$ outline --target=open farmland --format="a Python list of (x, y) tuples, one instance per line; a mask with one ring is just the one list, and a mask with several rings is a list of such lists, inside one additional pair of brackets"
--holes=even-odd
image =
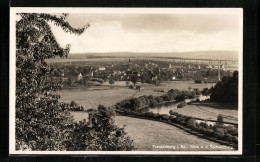
[(237, 107), (229, 104), (218, 103), (214, 103), (208, 102), (210, 103), (197, 103), (190, 105), (188, 105), (182, 108), (178, 109), (174, 109), (173, 111), (185, 115), (200, 118), (207, 120), (217, 120), (217, 116), (220, 114), (222, 114), (225, 122), (238, 123), (238, 112)]
[[(126, 85), (124, 81), (116, 81), (115, 84), (111, 85), (107, 82), (103, 83), (103, 85), (99, 86), (94, 86), (89, 88), (85, 87), (71, 88), (62, 90), (57, 93), (61, 93), (61, 101), (67, 102), (74, 101), (81, 105), (86, 107), (87, 108), (95, 108), (100, 104), (104, 105), (105, 106), (111, 106), (117, 102), (118, 102), (130, 97), (138, 97), (144, 95), (151, 95), (158, 96), (162, 95), (166, 92), (171, 89), (188, 90), (189, 86), (192, 89), (197, 88), (201, 90), (206, 87), (210, 88), (210, 87), (214, 85), (215, 84), (210, 83), (206, 84), (195, 84), (192, 82), (173, 81), (169, 82), (164, 82), (162, 83), (158, 86), (146, 84), (138, 83), (138, 85), (141, 85), (142, 89), (140, 92), (137, 90), (129, 89)], [(164, 90), (164, 92), (154, 92), (157, 90)]]
[[(200, 151), (214, 151), (227, 150), (225, 151), (232, 150), (226, 147), (224, 148), (210, 148), (210, 146), (219, 147), (224, 147), (224, 145), (221, 145), (215, 142), (210, 141), (188, 133), (183, 130), (168, 124), (160, 122), (149, 120), (134, 118), (123, 116), (115, 116), (115, 124), (122, 128), (125, 124), (125, 130), (128, 136), (133, 140), (136, 150), (141, 151), (190, 151), (194, 150), (199, 151), (191, 148), (192, 145), (197, 146), (203, 146), (203, 148), (199, 148)], [(88, 117), (88, 112), (71, 112), (76, 122), (80, 121)], [(153, 148), (152, 144), (158, 146), (162, 145), (175, 146), (175, 149), (166, 149)], [(182, 145), (186, 148), (176, 148)], [(205, 148), (207, 145), (209, 148)]]
[[(224, 146), (219, 144), (199, 137), (188, 133), (178, 128), (168, 124), (160, 122), (148, 120), (134, 118), (122, 116), (115, 116), (115, 123), (121, 127), (125, 126), (125, 130), (130, 137), (134, 140), (134, 144), (137, 150), (144, 151), (194, 151), (192, 150), (200, 151), (204, 151), (209, 150), (213, 151), (226, 150), (230, 150), (229, 148), (223, 149), (218, 149), (214, 148), (210, 149), (206, 149), (205, 147), (210, 145), (215, 146)], [(175, 146), (175, 147), (179, 146), (179, 148), (171, 149), (153, 148), (152, 145), (160, 146), (161, 145)], [(195, 149), (190, 148), (192, 145), (202, 147), (204, 148)], [(185, 146), (185, 148), (180, 148), (181, 145)]]
[(74, 88), (59, 91), (60, 95), (62, 96), (61, 101), (67, 102), (74, 101), (80, 105), (84, 106), (87, 108), (85, 109), (92, 108), (96, 108), (101, 104), (105, 106), (110, 106), (136, 93), (136, 91), (128, 88), (124, 88), (104, 87), (99, 87), (99, 86), (96, 88), (87, 88), (83, 89), (79, 88), (72, 89)]

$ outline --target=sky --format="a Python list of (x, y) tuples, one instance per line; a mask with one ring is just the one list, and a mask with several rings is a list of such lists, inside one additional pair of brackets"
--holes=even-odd
[(50, 24), (54, 34), (59, 44), (64, 48), (67, 44), (71, 44), (71, 49), (70, 53), (95, 53), (118, 52), (164, 53), (173, 52), (211, 51), (237, 51), (240, 49), (239, 44), (239, 39), (238, 16), (234, 14), (150, 14), (135, 14), (95, 13), (87, 13), (83, 14), (73, 13), (68, 16), (67, 20), (73, 27), (78, 28), (90, 23), (90, 27), (85, 32), (79, 36), (72, 34), (66, 33), (59, 28), (52, 24)]

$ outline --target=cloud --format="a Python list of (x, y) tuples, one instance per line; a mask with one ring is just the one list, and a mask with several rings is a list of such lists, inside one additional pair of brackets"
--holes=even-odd
[(58, 41), (64, 48), (66, 44), (71, 44), (71, 53), (100, 52), (176, 52), (197, 51), (220, 50), (238, 50), (238, 26), (236, 18), (232, 15), (228, 16), (208, 15), (130, 15), (117, 15), (89, 14), (85, 15), (71, 14), (68, 20), (74, 27), (79, 27), (89, 22), (91, 23), (91, 27), (85, 31), (82, 35), (78, 36), (71, 34), (65, 33), (60, 29), (51, 24), (52, 29)]
[[(190, 30), (196, 32), (216, 32), (222, 30), (236, 30), (238, 27), (238, 15), (227, 15), (197, 14), (139, 14), (70, 14), (69, 18), (68, 20), (77, 27), (83, 26), (87, 22), (106, 22), (117, 21), (121, 24), (124, 29), (131, 29), (135, 30), (138, 29), (161, 30), (167, 30), (172, 29), (181, 30), (179, 29), (186, 30)], [(77, 21), (80, 19), (82, 21)]]

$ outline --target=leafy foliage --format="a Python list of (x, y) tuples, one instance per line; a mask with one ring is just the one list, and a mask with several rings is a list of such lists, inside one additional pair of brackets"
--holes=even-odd
[[(50, 14), (32, 13), (19, 13), (20, 20), (16, 22), (16, 128), (15, 132), (16, 138), (16, 150), (48, 150), (52, 151), (59, 150), (121, 150), (128, 150), (133, 149), (132, 142), (128, 136), (126, 139), (124, 130), (113, 125), (112, 115), (112, 111), (100, 106), (96, 114), (91, 114), (89, 118), (91, 122), (85, 122), (75, 123), (72, 117), (68, 111), (72, 106), (66, 103), (59, 102), (60, 95), (50, 93), (61, 87), (57, 82), (47, 82), (47, 75), (51, 73), (53, 69), (48, 66), (45, 60), (56, 56), (67, 57), (71, 45), (67, 45), (65, 49), (61, 48), (57, 42), (52, 32), (48, 23), (51, 22), (60, 27), (65, 31), (78, 35), (84, 32), (89, 25), (78, 29), (73, 28), (65, 20), (68, 14), (63, 14), (59, 17)], [(96, 123), (94, 125), (92, 119), (95, 119)]]
[(115, 150), (128, 151), (134, 148), (132, 143), (133, 141), (128, 137), (125, 138), (126, 133), (124, 132), (124, 128), (119, 128), (114, 125), (114, 119), (110, 116), (115, 116), (115, 112), (111, 108), (107, 108), (102, 105), (99, 105), (98, 110), (92, 110), (89, 114), (89, 121), (84, 120), (79, 123), (72, 124), (73, 132), (69, 134), (68, 140), (65, 141), (67, 150), (76, 151), (76, 150), (105, 151), (117, 151)]
[(221, 82), (217, 83), (214, 87), (210, 89), (211, 94), (210, 98), (212, 101), (229, 102), (234, 103), (238, 103), (238, 71), (235, 71), (232, 77), (228, 77), (228, 76), (223, 77)]

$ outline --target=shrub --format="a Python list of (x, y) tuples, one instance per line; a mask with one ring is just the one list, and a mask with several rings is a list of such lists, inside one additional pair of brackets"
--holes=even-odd
[(153, 118), (154, 114), (153, 112), (145, 112), (145, 117), (152, 118)]
[(137, 90), (141, 90), (141, 86), (137, 85), (139, 86), (136, 86), (136, 88)]
[(187, 97), (190, 98), (195, 98), (196, 97), (196, 93), (193, 91), (192, 91), (188, 93)]
[(195, 80), (196, 85), (197, 84), (201, 84), (203, 82), (200, 80)]
[(130, 85), (129, 88), (132, 89), (135, 87), (132, 85)]
[(113, 78), (109, 79), (109, 84), (114, 84), (116, 82), (112, 79)]
[(103, 84), (104, 81), (100, 79), (101, 80), (96, 80), (101, 84)]
[(223, 115), (219, 114), (217, 118), (217, 120), (216, 125), (221, 126), (223, 126)]
[(238, 132), (237, 128), (236, 128), (233, 126), (230, 125), (226, 127), (227, 133), (228, 134), (229, 134), (233, 136), (238, 136)]
[(225, 141), (232, 142), (232, 135), (228, 134), (225, 134), (223, 138)]
[(154, 114), (153, 113), (154, 119), (160, 119), (161, 115), (158, 113)]
[(155, 99), (151, 99), (153, 100), (150, 100), (150, 106), (153, 107), (159, 104), (157, 102)]
[(185, 95), (183, 94), (179, 94), (181, 95), (177, 95), (175, 98), (176, 102), (184, 101), (185, 99)]
[(169, 113), (170, 115), (174, 115), (174, 111), (172, 110), (170, 110)]
[(232, 138), (232, 142), (238, 144), (238, 137), (234, 136)]
[(91, 108), (86, 110), (87, 112), (91, 112), (95, 110), (96, 109)]
[(208, 128), (208, 130), (206, 127), (205, 134), (206, 135), (210, 137), (214, 137), (214, 131), (213, 130)]
[(132, 111), (128, 109), (126, 109), (125, 112), (127, 115), (131, 115), (132, 113)]
[(200, 122), (199, 125), (204, 128), (209, 128), (209, 125), (205, 122)]
[(159, 96), (155, 98), (158, 103), (162, 103), (164, 101), (163, 97)]
[(194, 129), (196, 127), (195, 123), (195, 119), (191, 118), (187, 121), (187, 125), (186, 123), (187, 127)]
[(194, 91), (196, 95), (200, 95), (201, 93), (201, 92), (198, 88), (194, 88)]
[(170, 121), (173, 121), (176, 117), (174, 115), (170, 115), (169, 118)]
[(216, 128), (215, 135), (218, 139), (223, 139), (224, 137), (224, 132), (223, 128)]
[(169, 111), (170, 115), (172, 115), (179, 116), (180, 114), (176, 112), (175, 112), (172, 110)]
[(161, 120), (163, 120), (168, 121), (169, 119), (169, 115), (165, 114), (163, 114), (160, 116)]
[(75, 101), (71, 101), (70, 106), (73, 107), (78, 107), (79, 106)]
[(182, 108), (187, 105), (186, 102), (182, 102), (178, 104), (177, 107), (178, 108)]

